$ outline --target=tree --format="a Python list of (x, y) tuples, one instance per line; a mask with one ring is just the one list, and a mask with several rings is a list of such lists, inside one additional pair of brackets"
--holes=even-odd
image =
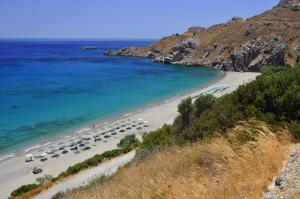
[(139, 142), (139, 141), (133, 133), (132, 135), (128, 135), (126, 136), (122, 139), (120, 141), (117, 145), (118, 148), (125, 148), (135, 143)]
[(194, 117), (200, 117), (200, 116), (202, 113), (204, 111), (211, 108), (214, 103), (215, 103), (216, 99), (217, 98), (212, 95), (207, 95), (203, 96), (200, 96), (195, 100), (194, 105), (195, 103), (195, 108)]

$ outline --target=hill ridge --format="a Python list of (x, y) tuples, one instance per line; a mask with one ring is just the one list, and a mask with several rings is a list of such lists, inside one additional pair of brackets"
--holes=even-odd
[(160, 62), (174, 64), (183, 64), (189, 66), (206, 66), (225, 71), (258, 71), (261, 66), (266, 65), (273, 65), (278, 66), (288, 64), (293, 65), (300, 60), (300, 41), (299, 37), (300, 31), (300, 0), (281, 0), (278, 4), (271, 9), (247, 19), (243, 19), (236, 16), (224, 23), (211, 25), (208, 29), (198, 26), (192, 26), (183, 34), (174, 34), (163, 38), (157, 42), (147, 47), (128, 47), (115, 51), (112, 50), (105, 53), (105, 55), (114, 56), (130, 56), (151, 58), (156, 62)]

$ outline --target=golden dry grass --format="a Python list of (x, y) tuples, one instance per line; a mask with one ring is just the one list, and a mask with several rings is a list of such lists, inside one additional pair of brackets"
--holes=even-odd
[[(216, 198), (261, 198), (266, 191), (267, 188), (278, 174), (290, 152), (291, 139), (287, 132), (283, 131), (279, 136), (270, 131), (268, 126), (263, 123), (255, 121), (242, 122), (233, 129), (229, 131), (226, 138), (220, 136), (212, 140), (199, 142), (182, 147), (182, 148), (174, 146), (158, 153), (146, 161), (125, 167), (119, 170), (109, 183), (97, 186), (86, 192), (69, 194), (67, 198), (79, 199), (114, 198), (124, 198), (128, 199), (143, 198), (156, 198), (160, 199), (165, 198), (201, 198), (205, 199)], [(242, 144), (246, 136), (248, 141)]]

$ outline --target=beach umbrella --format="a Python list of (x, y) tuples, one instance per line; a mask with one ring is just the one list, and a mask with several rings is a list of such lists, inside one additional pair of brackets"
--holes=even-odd
[(36, 151), (40, 152), (43, 152), (45, 150), (43, 149), (40, 149)]
[(78, 137), (75, 137), (79, 139), (83, 137), (81, 136), (77, 136)]
[(32, 154), (27, 154), (24, 156), (28, 157), (32, 157)]
[(82, 140), (78, 140), (80, 141), (77, 141), (77, 143), (82, 143)]
[(84, 142), (85, 146), (87, 144), (90, 144), (90, 142)]
[(117, 123), (113, 124), (116, 125), (120, 125)]
[(149, 127), (149, 125), (147, 124), (145, 125), (143, 126), (145, 127)]
[(114, 127), (110, 125), (110, 126), (107, 127), (112, 128)]
[(71, 142), (70, 144), (74, 145), (78, 144), (76, 142)]
[(89, 135), (91, 134), (87, 132), (85, 135)]
[(141, 122), (139, 123), (137, 124), (140, 125), (144, 124), (145, 123)]
[(60, 145), (64, 144), (64, 142), (59, 142), (58, 145)]
[(59, 150), (55, 149), (52, 149), (51, 152), (57, 152)]
[(132, 121), (132, 123), (136, 123), (136, 121)]
[(48, 155), (46, 154), (48, 153), (42, 153), (39, 155), (44, 156)]
[(124, 119), (123, 121), (122, 119), (121, 123), (125, 123)]
[(71, 139), (67, 141), (72, 142), (75, 141), (73, 140), (75, 139)]
[(104, 126), (102, 129), (101, 127), (101, 130), (105, 130)]
[(54, 146), (50, 146), (49, 149), (54, 149), (56, 147)]

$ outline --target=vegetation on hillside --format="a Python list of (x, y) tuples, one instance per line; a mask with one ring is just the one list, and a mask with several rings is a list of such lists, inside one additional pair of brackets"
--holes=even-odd
[[(143, 134), (143, 139), (132, 163), (123, 168), (107, 182), (103, 184), (101, 190), (90, 187), (83, 195), (79, 194), (80, 198), (112, 198), (116, 197), (123, 198), (167, 198), (171, 197), (180, 198), (189, 196), (191, 197), (212, 198), (218, 196), (215, 194), (226, 194), (229, 198), (235, 195), (246, 196), (253, 198), (259, 198), (278, 170), (284, 157), (284, 148), (278, 139), (292, 140), (300, 138), (300, 77), (300, 65), (292, 66), (273, 67), (265, 66), (261, 68), (261, 75), (251, 82), (246, 82), (231, 94), (227, 94), (219, 98), (209, 95), (199, 97), (193, 102), (191, 98), (184, 99), (178, 106), (179, 115), (175, 119), (173, 125), (165, 125), (161, 128), (151, 132)], [(64, 194), (64, 198), (78, 198), (78, 193), (76, 189), (70, 194)], [(254, 190), (245, 189), (250, 186)], [(88, 193), (92, 190), (92, 194)]]

